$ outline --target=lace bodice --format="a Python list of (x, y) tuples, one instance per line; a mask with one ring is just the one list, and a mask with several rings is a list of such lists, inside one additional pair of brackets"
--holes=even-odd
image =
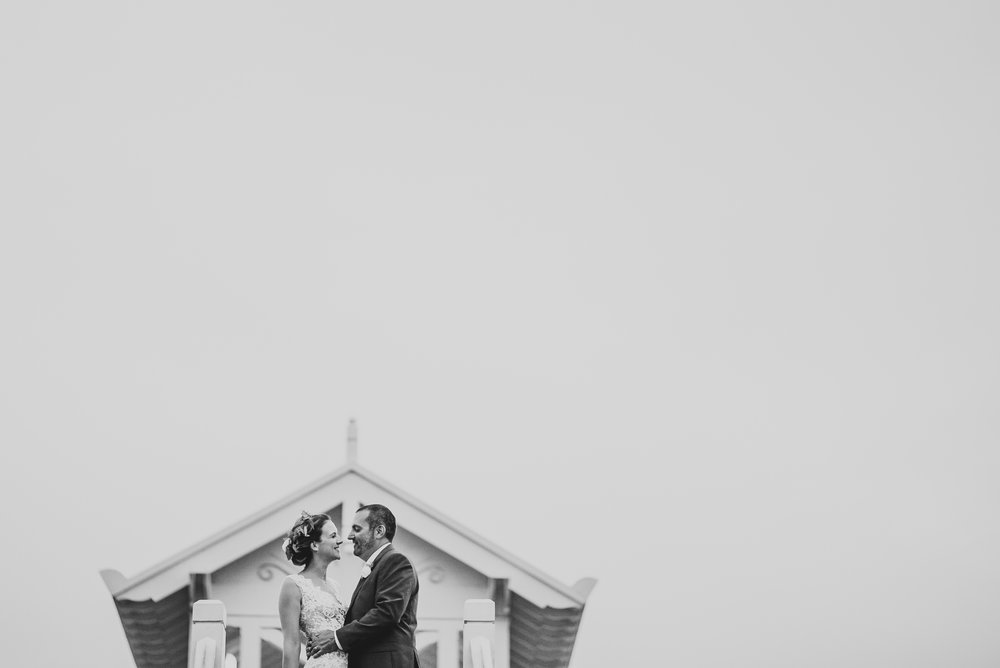
[[(343, 626), (347, 607), (341, 600), (339, 590), (334, 581), (326, 580), (333, 593), (315, 584), (305, 576), (294, 574), (288, 577), (298, 586), (301, 594), (300, 629), (308, 638), (320, 630), (336, 630)], [(347, 654), (337, 651), (308, 660), (305, 668), (347, 668)]]

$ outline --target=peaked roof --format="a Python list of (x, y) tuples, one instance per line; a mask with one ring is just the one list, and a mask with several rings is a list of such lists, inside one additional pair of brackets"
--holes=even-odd
[(240, 556), (283, 534), (287, 528), (287, 518), (298, 513), (301, 507), (330, 507), (331, 494), (336, 487), (340, 496), (353, 499), (377, 500), (392, 507), (406, 529), (446, 551), (488, 577), (507, 578), (511, 590), (536, 605), (557, 608), (582, 608), (595, 581), (587, 577), (571, 587), (564, 584), (356, 463), (350, 462), (192, 546), (129, 578), (113, 570), (102, 571), (105, 581), (116, 600), (158, 600), (188, 585), (191, 573), (210, 573), (224, 566)]
[[(186, 662), (189, 626), (188, 609), (197, 595), (192, 586), (191, 573), (212, 573), (285, 534), (288, 517), (296, 515), (301, 507), (346, 508), (363, 500), (383, 502), (404, 520), (400, 526), (488, 577), (507, 580), (510, 597), (510, 668), (567, 668), (587, 596), (596, 582), (588, 577), (569, 587), (357, 464), (355, 442), (349, 441), (347, 464), (128, 579), (114, 569), (101, 572), (114, 600), (138, 668), (174, 668)], [(263, 648), (262, 668), (279, 667), (280, 655)]]

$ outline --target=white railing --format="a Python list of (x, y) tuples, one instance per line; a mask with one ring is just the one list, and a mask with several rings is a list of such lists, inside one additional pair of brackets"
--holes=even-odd
[[(224, 668), (226, 643), (226, 613), (224, 604), (217, 600), (200, 600), (193, 604), (190, 632), (188, 668)], [(495, 668), (494, 658), (495, 628), (495, 602), (489, 599), (468, 599), (464, 606), (463, 647), (463, 665), (467, 668)]]
[(468, 668), (494, 668), (493, 647), (495, 640), (495, 602), (489, 599), (470, 599), (465, 602), (464, 613), (463, 648), (463, 667)]
[(190, 632), (188, 668), (222, 668), (225, 660), (226, 634), (226, 616), (225, 607), (221, 601), (215, 600), (199, 600), (193, 604)]

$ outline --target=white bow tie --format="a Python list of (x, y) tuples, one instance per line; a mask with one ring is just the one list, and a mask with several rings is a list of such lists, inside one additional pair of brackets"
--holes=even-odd
[(361, 578), (367, 578), (371, 574), (372, 570), (371, 565), (367, 563), (365, 563), (361, 570)]

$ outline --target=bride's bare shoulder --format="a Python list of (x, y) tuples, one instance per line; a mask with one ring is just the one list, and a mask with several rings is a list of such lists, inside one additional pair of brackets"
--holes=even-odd
[(297, 581), (297, 577), (293, 574), (289, 574), (283, 579), (280, 591), (280, 595), (282, 598), (289, 596), (301, 597), (300, 587)]

